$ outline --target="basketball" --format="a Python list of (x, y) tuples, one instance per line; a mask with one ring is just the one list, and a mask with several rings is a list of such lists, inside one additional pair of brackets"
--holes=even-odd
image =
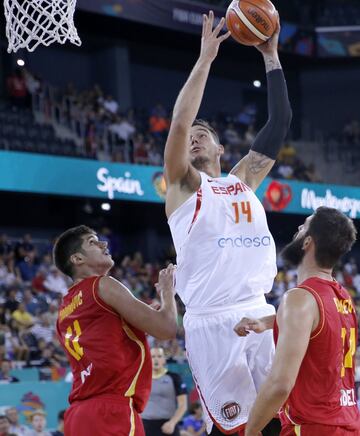
[(227, 9), (226, 18), (227, 27), (234, 39), (243, 45), (254, 46), (264, 43), (272, 36), (276, 29), (277, 17), (277, 12), (275, 7), (270, 0), (233, 0)]

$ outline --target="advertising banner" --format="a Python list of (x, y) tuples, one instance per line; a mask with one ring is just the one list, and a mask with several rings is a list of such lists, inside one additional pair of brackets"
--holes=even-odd
[[(157, 203), (164, 203), (166, 188), (162, 167), (103, 162), (90, 160), (23, 153), (1, 151), (0, 156), (0, 190), (7, 191), (99, 198), (105, 200), (124, 200)], [(360, 218), (360, 188), (340, 185), (318, 184), (266, 178), (258, 190), (257, 195), (267, 211), (310, 215), (318, 207), (323, 205), (336, 208), (347, 214), (352, 218)]]

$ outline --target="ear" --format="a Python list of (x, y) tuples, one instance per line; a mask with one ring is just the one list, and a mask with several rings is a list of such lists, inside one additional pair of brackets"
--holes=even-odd
[(219, 144), (218, 147), (218, 151), (220, 156), (223, 155), (225, 150), (224, 151), (224, 146), (221, 144)]
[(305, 251), (307, 251), (312, 244), (313, 242), (313, 238), (311, 236), (307, 236), (304, 240), (302, 248)]
[(70, 261), (73, 265), (78, 266), (84, 263), (84, 258), (83, 254), (79, 253), (75, 253), (70, 257)]

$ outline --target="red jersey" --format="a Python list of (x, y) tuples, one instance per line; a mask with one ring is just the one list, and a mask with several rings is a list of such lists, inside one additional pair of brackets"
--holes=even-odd
[(101, 299), (98, 293), (98, 285), (100, 276), (85, 279), (70, 288), (61, 305), (57, 323), (57, 332), (61, 343), (68, 357), (74, 378), (72, 390), (69, 397), (69, 403), (99, 396), (105, 396), (109, 398), (127, 397), (132, 398), (135, 410), (141, 413), (145, 406), (151, 391), (152, 369), (150, 353), (146, 338), (145, 333), (129, 325), (109, 306)]
[[(357, 318), (352, 300), (348, 292), (339, 283), (313, 277), (307, 280), (298, 286), (310, 292), (315, 298), (319, 307), (320, 317), (319, 325), (311, 336), (308, 348), (301, 365), (295, 385), (281, 412), (280, 417), (283, 425), (290, 424), (309, 424), (313, 423), (337, 426), (347, 426), (353, 428), (360, 429), (360, 416), (355, 396), (355, 356), (357, 340)], [(275, 344), (278, 337), (278, 327), (275, 321), (274, 332)]]

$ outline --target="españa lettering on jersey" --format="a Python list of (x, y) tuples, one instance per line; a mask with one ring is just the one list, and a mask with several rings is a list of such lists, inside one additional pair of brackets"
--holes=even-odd
[[(312, 294), (318, 303), (320, 318), (319, 324), (312, 334), (307, 350), (301, 365), (295, 385), (280, 415), (283, 425), (301, 424), (319, 424), (341, 426), (358, 431), (350, 434), (360, 434), (360, 416), (355, 397), (355, 358), (358, 328), (357, 327), (357, 317), (349, 293), (338, 282), (315, 278), (310, 278), (298, 286), (306, 290)], [(275, 322), (274, 331), (275, 342), (277, 341), (279, 332)]]
[(251, 298), (260, 296), (271, 291), (274, 278), (277, 272), (275, 243), (268, 227), (265, 211), (261, 203), (252, 190), (236, 176), (231, 174), (226, 177), (213, 178), (200, 171), (201, 183), (199, 191), (183, 204), (170, 216), (168, 221), (177, 254), (176, 289), (186, 307), (198, 308), (229, 305)]

